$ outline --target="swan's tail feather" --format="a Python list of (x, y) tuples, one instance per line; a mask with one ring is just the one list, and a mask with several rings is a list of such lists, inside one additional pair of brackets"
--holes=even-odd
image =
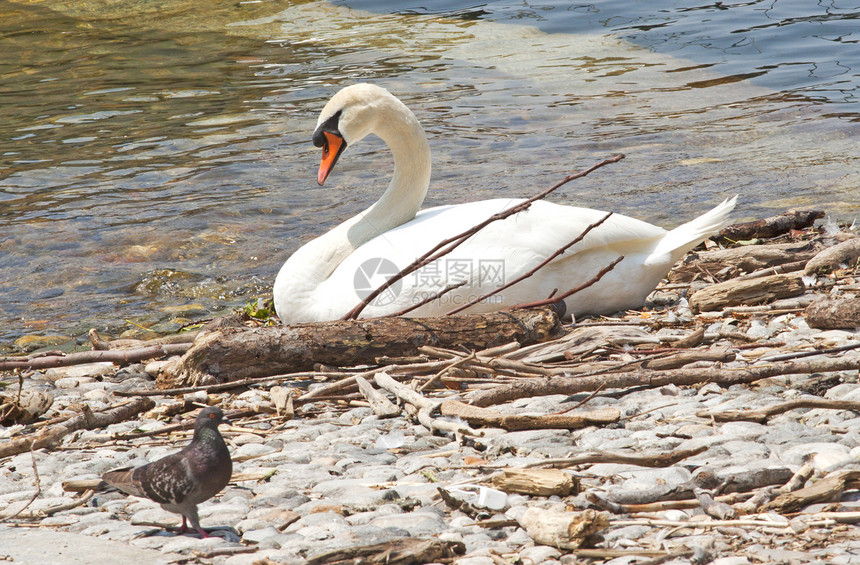
[(668, 232), (658, 244), (651, 256), (656, 259), (669, 253), (672, 257), (672, 263), (676, 262), (688, 251), (711, 235), (717, 233), (729, 223), (729, 215), (736, 205), (737, 194), (704, 214)]

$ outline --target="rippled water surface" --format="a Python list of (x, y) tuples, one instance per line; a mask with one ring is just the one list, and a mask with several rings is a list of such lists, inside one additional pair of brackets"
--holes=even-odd
[(28, 334), (61, 333), (78, 336), (92, 326), (118, 333), (127, 328), (157, 326), (174, 317), (199, 317), (267, 295), (279, 266), (302, 242), (366, 207), (385, 184), (392, 164), (381, 141), (367, 141), (348, 150), (324, 189), (315, 185), (318, 151), (309, 141), (319, 109), (340, 86), (367, 79), (387, 87), (412, 107), (426, 128), (434, 155), (434, 175), (427, 205), (536, 192), (574, 170), (620, 150), (628, 158), (554, 195), (556, 201), (614, 210), (671, 228), (731, 195), (741, 193), (737, 219), (760, 217), (795, 207), (826, 209), (834, 218), (850, 220), (860, 211), (858, 156), (860, 72), (860, 3), (775, 0), (707, 5), (668, 1), (579, 3), (505, 1), (467, 4), (444, 1), (420, 4), (378, 1), (219, 3), (181, 0), (0, 2), (0, 328), (0, 343)]

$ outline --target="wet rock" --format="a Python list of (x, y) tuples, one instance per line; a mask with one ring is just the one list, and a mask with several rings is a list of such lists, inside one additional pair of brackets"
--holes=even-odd
[(23, 336), (15, 340), (14, 346), (17, 350), (25, 352), (31, 352), (39, 349), (61, 345), (72, 341), (72, 337), (60, 335), (38, 335), (33, 334)]

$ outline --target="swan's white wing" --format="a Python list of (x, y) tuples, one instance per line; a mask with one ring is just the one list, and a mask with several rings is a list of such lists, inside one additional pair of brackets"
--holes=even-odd
[[(602, 211), (564, 206), (538, 201), (527, 210), (504, 220), (491, 223), (448, 255), (407, 277), (390, 292), (376, 300), (364, 313), (370, 317), (397, 311), (464, 279), (468, 284), (450, 293), (436, 304), (422, 307), (415, 315), (438, 315), (528, 272), (545, 259), (578, 236), (585, 228), (606, 215)], [(441, 241), (464, 231), (494, 214), (522, 201), (511, 199), (497, 199), (458, 205), (433, 208), (419, 212), (415, 219), (370, 240), (350, 255), (318, 289), (319, 297), (327, 297), (332, 306), (346, 311), (389, 276)], [(483, 305), (471, 308), (470, 312), (493, 310), (518, 303), (545, 298), (555, 288), (564, 291), (589, 279), (601, 268), (621, 254), (647, 256), (666, 232), (661, 228), (622, 215), (614, 215), (551, 264), (531, 277), (504, 291)]]

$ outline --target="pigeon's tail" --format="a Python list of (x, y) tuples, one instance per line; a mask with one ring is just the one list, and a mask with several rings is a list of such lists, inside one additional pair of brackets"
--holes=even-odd
[(143, 490), (139, 482), (133, 476), (135, 468), (124, 468), (106, 472), (102, 477), (102, 483), (106, 484), (106, 488), (112, 488), (130, 495), (146, 498), (149, 496)]

